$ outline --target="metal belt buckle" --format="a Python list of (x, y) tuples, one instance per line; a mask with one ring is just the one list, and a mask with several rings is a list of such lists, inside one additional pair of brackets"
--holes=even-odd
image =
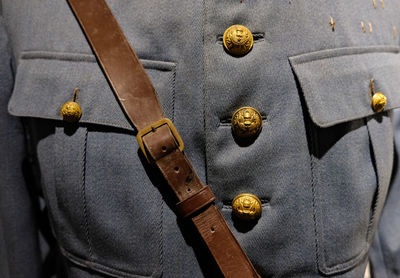
[(150, 164), (150, 160), (146, 151), (143, 141), (143, 137), (151, 132), (155, 132), (156, 129), (164, 125), (168, 125), (172, 134), (173, 135), (176, 142), (180, 151), (183, 151), (184, 147), (184, 144), (177, 130), (170, 119), (166, 118), (164, 118), (146, 127), (139, 131), (136, 137), (138, 142), (139, 146), (147, 160)]

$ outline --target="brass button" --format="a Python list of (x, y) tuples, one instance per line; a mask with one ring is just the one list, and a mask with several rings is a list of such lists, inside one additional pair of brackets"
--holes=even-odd
[(379, 91), (372, 96), (372, 107), (375, 112), (382, 112), (385, 107), (387, 103), (387, 99), (385, 95)]
[(232, 206), (233, 214), (237, 217), (242, 220), (248, 221), (258, 219), (261, 215), (262, 209), (262, 205), (260, 199), (256, 196), (252, 194), (248, 193), (242, 193), (244, 194), (240, 194), (233, 199)]
[(80, 118), (82, 114), (81, 108), (80, 107), (78, 103), (73, 101), (68, 101), (70, 102), (67, 102), (62, 106), (60, 111), (64, 121), (71, 123), (73, 123), (77, 122)]
[(240, 138), (247, 138), (255, 136), (261, 131), (262, 127), (262, 118), (260, 113), (255, 109), (251, 107), (243, 107), (235, 111), (232, 117), (232, 128), (234, 135)]
[(249, 29), (241, 25), (232, 25), (224, 31), (223, 39), (223, 43), (228, 52), (234, 55), (240, 56), (248, 53), (251, 49), (253, 45), (253, 35)]

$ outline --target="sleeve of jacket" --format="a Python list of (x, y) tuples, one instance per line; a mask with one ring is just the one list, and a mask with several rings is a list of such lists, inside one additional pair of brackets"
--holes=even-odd
[(34, 203), (24, 179), (23, 170), (23, 164), (25, 156), (24, 139), (24, 135), (22, 125), (20, 119), (10, 116), (7, 112), (7, 104), (13, 88), (13, 74), (11, 62), (11, 55), (9, 39), (7, 35), (4, 18), (0, 15), (0, 277), (6, 278), (31, 277), (39, 277), (40, 267), (40, 254), (38, 240), (38, 232), (33, 208)]
[(398, 109), (394, 111), (394, 160), (392, 178), (390, 187), (385, 205), (380, 221), (378, 230), (376, 234), (374, 243), (371, 250), (370, 255), (374, 276), (372, 277), (391, 278), (400, 278), (400, 165), (399, 161), (400, 155), (400, 110)]

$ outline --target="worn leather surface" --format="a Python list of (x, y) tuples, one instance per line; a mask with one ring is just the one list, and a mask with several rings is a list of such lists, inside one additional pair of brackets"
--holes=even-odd
[(107, 5), (104, 1), (69, 1), (87, 37), (90, 42), (97, 57), (110, 83), (117, 95), (119, 102), (134, 125), (139, 130), (162, 118), (163, 113), (156, 94), (150, 80), (132, 48), (131, 48), (122, 31)]
[[(183, 215), (192, 214), (208, 205), (206, 210), (193, 217), (193, 222), (225, 277), (258, 277), (255, 269), (235, 238), (215, 204), (211, 204), (216, 198), (211, 194), (200, 194), (207, 192), (185, 154), (179, 151), (174, 138), (167, 125), (163, 125), (152, 132), (143, 136), (143, 141), (148, 151), (180, 202)], [(155, 91), (148, 76), (107, 5), (103, 0), (68, 0), (98, 59), (116, 96), (129, 119), (139, 131), (164, 117)], [(185, 202), (194, 202), (191, 208)]]
[(178, 203), (177, 204), (177, 210), (179, 214), (183, 217), (187, 217), (196, 212), (202, 208), (206, 206), (212, 202), (215, 201), (215, 197), (209, 187), (205, 187), (199, 191), (195, 194), (184, 200)]

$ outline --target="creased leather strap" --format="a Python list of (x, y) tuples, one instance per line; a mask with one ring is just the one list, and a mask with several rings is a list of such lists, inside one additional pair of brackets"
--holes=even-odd
[[(210, 189), (202, 183), (185, 154), (179, 150), (176, 140), (168, 125), (161, 125), (143, 136), (142, 140), (147, 154), (154, 161), (178, 199), (177, 210), (181, 216), (189, 216), (205, 242), (225, 277), (259, 277), (254, 268), (232, 233), (220, 212), (213, 202), (215, 198)], [(149, 78), (135, 53), (129, 44), (119, 25), (104, 0), (67, 0), (79, 22), (116, 96), (130, 121), (139, 131), (162, 119), (163, 115), (156, 93)]]
[(178, 203), (177, 206), (177, 212), (183, 217), (187, 217), (193, 214), (203, 208), (207, 206), (211, 203), (215, 201), (215, 197), (210, 188), (206, 186), (202, 189), (188, 198), (183, 201)]

